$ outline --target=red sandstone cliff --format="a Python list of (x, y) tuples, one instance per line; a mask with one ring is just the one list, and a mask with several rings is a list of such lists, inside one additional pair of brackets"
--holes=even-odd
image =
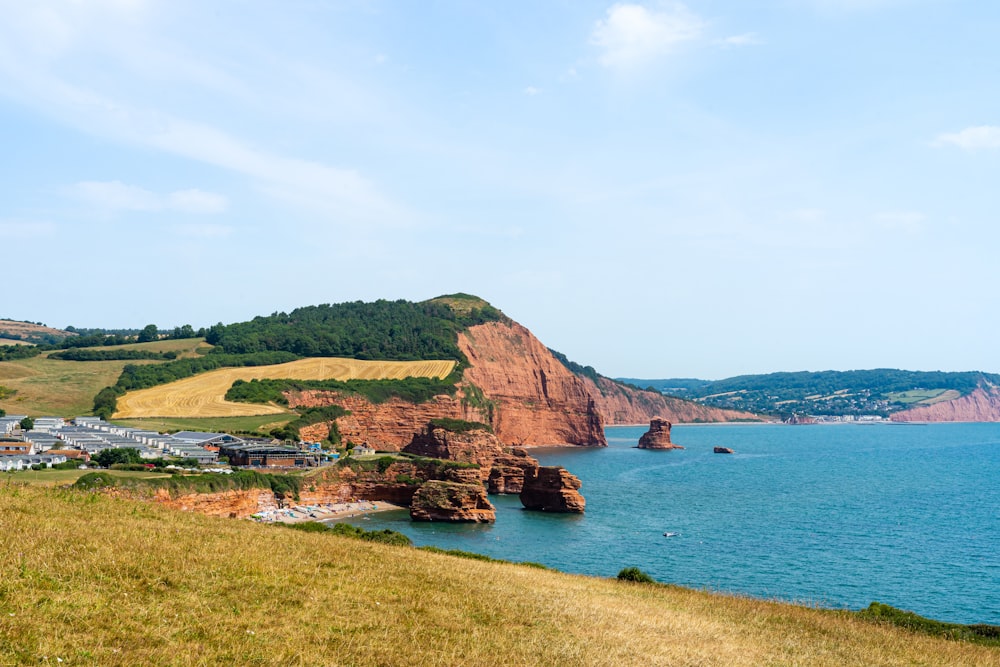
[(967, 395), (953, 400), (914, 408), (892, 414), (890, 420), (898, 422), (914, 421), (929, 422), (1000, 422), (1000, 387), (986, 384)]
[(514, 322), (492, 322), (472, 327), (459, 335), (458, 345), (472, 366), (465, 371), (465, 380), (480, 389), (493, 406), (490, 422), (497, 436), (504, 444), (525, 445), (561, 445), (606, 446), (602, 418), (583, 380), (572, 373), (526, 328)]
[(633, 389), (601, 376), (597, 384), (589, 378), (583, 379), (607, 425), (636, 425), (648, 423), (653, 417), (660, 417), (675, 423), (742, 421), (760, 419), (755, 415), (744, 412), (716, 408), (689, 401), (663, 395), (657, 392)]
[[(459, 334), (458, 345), (470, 362), (456, 397), (440, 396), (420, 405), (396, 399), (376, 405), (359, 396), (327, 391), (290, 392), (287, 397), (291, 408), (339, 404), (352, 413), (336, 421), (344, 441), (369, 444), (379, 450), (399, 451), (434, 418), (449, 418), (489, 423), (502, 445), (556, 445), (606, 446), (603, 424), (641, 424), (657, 416), (676, 423), (729, 421), (755, 418), (747, 413), (719, 409), (624, 386), (603, 377), (595, 381), (572, 373), (525, 327), (509, 320), (476, 325)], [(329, 424), (319, 424), (302, 429), (303, 438), (322, 441), (328, 434)]]

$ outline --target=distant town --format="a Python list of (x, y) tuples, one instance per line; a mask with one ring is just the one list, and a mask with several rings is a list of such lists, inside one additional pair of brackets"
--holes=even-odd
[[(26, 415), (7, 415), (0, 418), (0, 471), (7, 472), (39, 468), (85, 466), (106, 450), (134, 450), (139, 461), (162, 461), (169, 458), (189, 466), (209, 466), (226, 463), (231, 467), (274, 468), (300, 468), (313, 467), (338, 458), (338, 453), (323, 450), (318, 442), (282, 443), (272, 439), (241, 437), (225, 433), (182, 431), (171, 434), (115, 425), (98, 417), (82, 416), (69, 420), (58, 417), (44, 417), (30, 418)], [(355, 448), (360, 455), (369, 454), (371, 449), (363, 445)]]

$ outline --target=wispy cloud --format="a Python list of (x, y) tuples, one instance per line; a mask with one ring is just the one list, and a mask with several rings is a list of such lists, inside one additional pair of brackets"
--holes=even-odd
[[(96, 136), (193, 160), (245, 176), (263, 193), (344, 224), (363, 223), (400, 224), (406, 214), (378, 190), (375, 184), (358, 170), (319, 160), (299, 158), (291, 151), (259, 144), (225, 129), (197, 110), (173, 111), (169, 97), (160, 93), (159, 82), (166, 80), (188, 93), (192, 88), (225, 92), (226, 100), (244, 102), (248, 88), (225, 71), (198, 60), (175, 55), (185, 49), (142, 39), (152, 15), (169, 8), (142, 0), (96, 0), (91, 4), (70, 0), (52, 0), (37, 3), (13, 3), (0, 28), (0, 82), (4, 84), (3, 94), (41, 111), (60, 122)], [(160, 197), (118, 185), (92, 188), (91, 197), (103, 197), (111, 210), (176, 210), (209, 213), (225, 208), (225, 198), (193, 190)], [(62, 66), (77, 56), (96, 54), (121, 67), (124, 80), (134, 83), (116, 90), (106, 82), (115, 80), (114, 73)], [(338, 104), (359, 97), (352, 91), (338, 99)], [(274, 105), (292, 104), (275, 95)], [(259, 94), (250, 97), (258, 104)]]
[(90, 181), (80, 182), (65, 189), (64, 193), (69, 196), (75, 198), (104, 213), (113, 213), (121, 211), (143, 211), (147, 212), (170, 211), (197, 214), (214, 214), (224, 212), (228, 207), (228, 200), (221, 195), (196, 189), (180, 190), (161, 195), (140, 187), (127, 184), (117, 181)]
[(535, 96), (541, 93), (542, 90), (534, 86), (527, 86), (522, 91), (524, 95), (531, 96)]
[(986, 125), (969, 127), (958, 132), (941, 134), (931, 144), (936, 147), (953, 146), (968, 150), (1000, 149), (1000, 127)]
[(743, 34), (726, 37), (715, 41), (715, 43), (724, 47), (737, 47), (761, 45), (765, 42), (755, 33), (749, 32)]
[(683, 4), (678, 2), (660, 5), (661, 9), (651, 9), (639, 4), (617, 3), (608, 9), (605, 18), (597, 21), (589, 42), (600, 49), (599, 62), (609, 68), (627, 69), (647, 63), (668, 53), (680, 44), (698, 39), (702, 34), (704, 22)]

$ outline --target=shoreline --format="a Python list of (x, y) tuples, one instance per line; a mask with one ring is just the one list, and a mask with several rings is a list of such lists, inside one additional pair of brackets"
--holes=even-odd
[(357, 501), (351, 502), (309, 504), (298, 504), (285, 508), (265, 511), (256, 513), (248, 517), (251, 521), (262, 523), (281, 523), (290, 524), (308, 522), (319, 522), (356, 517), (362, 515), (386, 511), (403, 510), (407, 508), (382, 501)]

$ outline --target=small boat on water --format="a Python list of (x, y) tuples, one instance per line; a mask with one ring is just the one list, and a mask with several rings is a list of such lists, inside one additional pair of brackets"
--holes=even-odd
[(668, 538), (680, 536), (678, 532), (665, 532), (664, 531), (663, 536)]

